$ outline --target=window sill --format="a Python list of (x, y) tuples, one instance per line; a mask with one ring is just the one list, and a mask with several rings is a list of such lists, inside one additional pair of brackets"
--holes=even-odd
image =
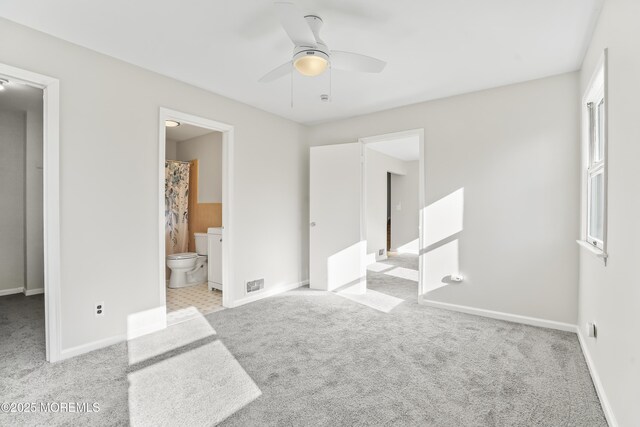
[(588, 251), (592, 253), (597, 257), (602, 259), (606, 262), (607, 259), (609, 255), (602, 250), (583, 240), (576, 240), (577, 243), (582, 247)]

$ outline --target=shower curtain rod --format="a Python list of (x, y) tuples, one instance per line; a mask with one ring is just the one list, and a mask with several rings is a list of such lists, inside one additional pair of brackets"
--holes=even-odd
[(166, 162), (170, 162), (186, 164), (190, 164), (190, 162), (189, 161), (185, 161), (171, 160), (166, 160)]

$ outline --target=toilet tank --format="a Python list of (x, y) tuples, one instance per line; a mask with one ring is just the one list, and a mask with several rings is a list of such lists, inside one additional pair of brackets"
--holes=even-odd
[(195, 243), (195, 249), (198, 255), (208, 255), (208, 234), (206, 233), (194, 233)]

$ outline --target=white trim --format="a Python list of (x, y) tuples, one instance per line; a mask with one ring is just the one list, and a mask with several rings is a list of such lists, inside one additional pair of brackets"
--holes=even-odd
[(43, 90), (43, 215), (44, 251), (45, 326), (46, 360), (52, 363), (61, 359), (61, 325), (60, 314), (61, 310), (60, 251), (59, 164), (59, 100), (60, 96), (59, 81), (54, 78), (0, 63), (0, 75), (39, 88)]
[(126, 341), (127, 335), (117, 335), (77, 346), (62, 350), (60, 354), (60, 360), (64, 360), (87, 353), (93, 351), (104, 348)]
[(12, 295), (13, 294), (23, 293), (24, 291), (24, 287), (15, 287), (17, 288), (12, 288), (0, 290), (0, 296)]
[(576, 325), (572, 324), (543, 319), (495, 311), (466, 306), (434, 301), (420, 298), (419, 303), (427, 306), (459, 312), (518, 323), (528, 325), (552, 329), (571, 332), (576, 332)]
[(24, 291), (24, 295), (26, 296), (30, 296), (34, 295), (43, 294), (44, 292), (44, 288), (30, 289), (26, 289), (25, 287)]
[[(126, 334), (118, 335), (106, 338), (63, 350), (59, 360), (67, 359), (129, 340), (150, 333), (167, 328), (167, 326), (166, 317), (162, 320), (157, 320), (152, 324), (148, 324)], [(258, 292), (254, 295), (236, 300), (233, 303), (230, 307), (236, 307), (253, 302), (304, 286), (309, 284), (308, 280), (278, 287)], [(165, 306), (157, 308), (157, 314), (161, 309), (165, 309)]]
[[(603, 225), (603, 237), (600, 248), (605, 256), (601, 256), (606, 266), (608, 243), (608, 168), (609, 123), (608, 76), (608, 48), (604, 50), (595, 67), (585, 91), (582, 96), (580, 109), (581, 113), (581, 225), (580, 240), (588, 242), (589, 212), (589, 202), (588, 198), (590, 191), (589, 187), (591, 142), (590, 116), (586, 105), (595, 97), (601, 95), (604, 99), (605, 117), (604, 128), (603, 179), (604, 196)], [(600, 79), (602, 83), (598, 83)]]
[(607, 254), (599, 248), (588, 242), (583, 240), (576, 240), (577, 244), (579, 245), (587, 250), (596, 256), (596, 257), (605, 259), (608, 258), (608, 254)]
[(236, 307), (263, 299), (269, 297), (289, 291), (309, 284), (309, 279), (301, 282), (278, 286), (273, 288), (265, 289), (259, 291), (253, 292), (249, 295), (243, 298), (237, 299), (233, 302), (230, 308)]
[[(358, 141), (362, 144), (363, 160), (364, 165), (362, 169), (362, 182), (361, 213), (362, 217), (361, 226), (364, 231), (362, 239), (366, 241), (366, 151), (364, 148), (365, 144), (405, 138), (412, 136), (418, 136), (419, 140), (419, 172), (418, 205), (419, 209), (418, 240), (418, 255), (424, 244), (423, 231), (423, 217), (422, 210), (424, 209), (426, 197), (425, 190), (425, 166), (426, 168), (425, 154), (424, 128), (418, 128), (409, 130), (378, 135), (359, 138)], [(423, 283), (424, 265), (422, 256), (418, 256), (419, 265), (418, 286), (418, 292), (419, 298), (423, 293)], [(387, 252), (385, 249), (385, 256)]]
[[(233, 307), (235, 295), (233, 288), (234, 280), (233, 247), (233, 182), (234, 126), (205, 118), (161, 107), (159, 111), (159, 120), (158, 127), (159, 131), (158, 184), (158, 231), (159, 289), (160, 302), (164, 305), (166, 301), (165, 252), (164, 207), (165, 177), (164, 164), (166, 155), (165, 151), (166, 137), (165, 120), (175, 120), (181, 123), (185, 123), (223, 133), (222, 152), (222, 212), (224, 234), (222, 251), (223, 279), (223, 297), (222, 306), (227, 307)], [(166, 328), (166, 312), (164, 318), (164, 324)]]
[(606, 419), (610, 427), (617, 427), (618, 425), (615, 416), (608, 399), (603, 385), (597, 371), (585, 339), (582, 334), (579, 326), (576, 331), (578, 338), (587, 365), (602, 408)]

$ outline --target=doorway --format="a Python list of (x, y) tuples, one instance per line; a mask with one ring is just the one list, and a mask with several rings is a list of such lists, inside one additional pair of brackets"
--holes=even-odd
[(415, 284), (420, 295), (423, 274), (420, 250), (422, 246), (422, 208), (424, 204), (424, 133), (422, 129), (363, 138), (360, 139), (364, 161), (363, 180), (364, 208), (366, 221), (367, 263), (368, 274), (376, 273), (379, 282), (386, 276), (395, 277)]
[(204, 315), (222, 309), (222, 207), (222, 132), (171, 120), (166, 123), (165, 178), (165, 238), (167, 286), (166, 309), (169, 323), (174, 323), (197, 313)]
[[(396, 250), (403, 253), (395, 272), (407, 276), (418, 285), (417, 293), (421, 289), (422, 277), (422, 262), (419, 250), (422, 246), (422, 208), (424, 204), (424, 138), (422, 129), (363, 138), (359, 142), (310, 147), (310, 214), (309, 257), (310, 287), (314, 289), (336, 292), (372, 306), (379, 306), (378, 301), (371, 301), (353, 295), (367, 295), (367, 270), (380, 261), (387, 259), (389, 252)], [(392, 162), (381, 161), (381, 157), (390, 157), (374, 149), (389, 145), (400, 157), (407, 156), (403, 151), (409, 144), (413, 147), (411, 154), (412, 171), (408, 172), (401, 159), (396, 159)], [(401, 189), (395, 187), (396, 176), (411, 180), (412, 184), (403, 196)], [(405, 199), (413, 199), (411, 204), (404, 203)], [(413, 224), (406, 227), (401, 227), (402, 223)], [(394, 194), (403, 198), (396, 201)], [(402, 218), (407, 213), (411, 219)], [(389, 217), (392, 223), (389, 232)]]
[(231, 223), (232, 217), (232, 175), (233, 127), (222, 123), (180, 112), (161, 108), (159, 118), (159, 165), (158, 185), (160, 297), (170, 315), (165, 312), (165, 323), (174, 323), (194, 315), (206, 314), (221, 308), (233, 306), (234, 297), (232, 287), (233, 268), (231, 246), (233, 239)]
[(33, 310), (22, 311), (19, 317), (21, 321), (29, 320), (36, 323), (25, 325), (27, 330), (39, 330), (44, 333), (35, 333), (34, 339), (44, 347), (44, 358), (51, 363), (60, 360), (60, 296), (59, 159), (59, 83), (56, 79), (0, 63), (0, 108), (4, 117), (0, 120), (3, 134), (2, 159), (3, 182), (15, 184), (3, 186), (3, 201), (11, 200), (12, 211), (7, 213), (7, 219), (15, 222), (11, 231), (3, 232), (2, 267), (0, 290), (1, 298), (12, 298), (33, 306)]

